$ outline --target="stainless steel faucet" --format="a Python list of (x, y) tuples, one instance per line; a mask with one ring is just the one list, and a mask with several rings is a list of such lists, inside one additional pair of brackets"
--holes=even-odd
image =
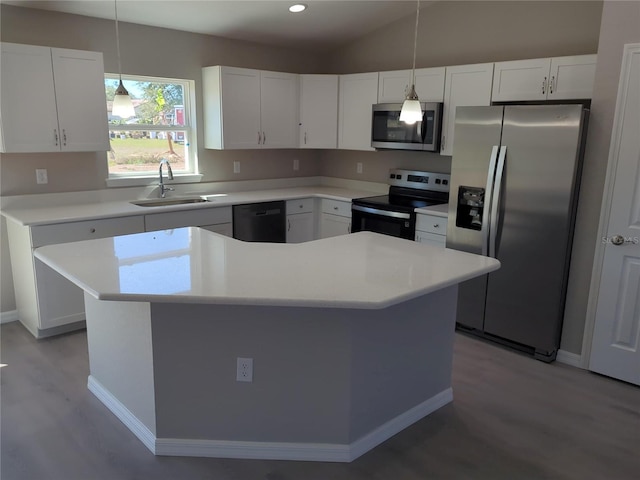
[(171, 167), (169, 162), (165, 157), (160, 160), (159, 172), (159, 176), (160, 198), (164, 198), (167, 190), (172, 191), (174, 190), (174, 188), (165, 186), (163, 179), (163, 172), (162, 174), (163, 167), (166, 163), (167, 169), (167, 176), (169, 180), (173, 180), (173, 175)]

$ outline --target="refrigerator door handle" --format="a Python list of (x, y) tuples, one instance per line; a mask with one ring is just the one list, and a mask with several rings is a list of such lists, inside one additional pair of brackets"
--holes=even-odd
[(489, 256), (495, 258), (496, 258), (496, 250), (498, 227), (499, 224), (498, 217), (503, 175), (504, 171), (507, 147), (501, 145), (498, 157), (494, 186), (494, 190), (491, 205), (489, 243)]
[(485, 212), (482, 229), (482, 255), (486, 257), (489, 253), (489, 239), (491, 223), (490, 208), (493, 190), (496, 166), (499, 150), (499, 146), (496, 145), (492, 147), (491, 157), (490, 156), (485, 193)]

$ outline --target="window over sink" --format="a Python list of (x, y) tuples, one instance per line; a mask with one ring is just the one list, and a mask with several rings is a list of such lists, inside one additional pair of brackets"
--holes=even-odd
[(111, 148), (107, 155), (109, 176), (108, 185), (141, 185), (156, 182), (160, 161), (165, 157), (170, 163), (176, 181), (184, 180), (193, 181), (198, 174), (195, 120), (194, 82), (190, 80), (141, 76), (123, 75), (122, 80), (132, 99), (135, 115), (127, 119), (112, 115), (113, 98), (118, 85), (118, 75), (105, 73), (105, 90), (106, 94), (110, 143)]

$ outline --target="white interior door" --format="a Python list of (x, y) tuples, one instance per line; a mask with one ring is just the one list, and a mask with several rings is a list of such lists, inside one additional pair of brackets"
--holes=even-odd
[(589, 366), (590, 370), (632, 383), (640, 385), (640, 134), (640, 48), (640, 44), (625, 46), (615, 121), (613, 129), (608, 184), (610, 189), (604, 199), (605, 208), (609, 205), (607, 228), (603, 231), (604, 255), (600, 279), (593, 337)]

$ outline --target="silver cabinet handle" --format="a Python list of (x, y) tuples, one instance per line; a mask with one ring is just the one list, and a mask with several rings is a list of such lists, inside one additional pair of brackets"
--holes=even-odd
[(62, 130), (63, 134), (63, 145), (66, 146), (67, 142), (66, 129), (64, 129)]
[(59, 144), (59, 139), (57, 131), (57, 129), (54, 129), (54, 135), (55, 145), (58, 146)]
[(334, 210), (338, 210), (339, 207), (338, 206), (334, 206), (333, 208)]
[(444, 134), (442, 137), (442, 141), (441, 150), (444, 150), (446, 142), (446, 137)]
[(90, 231), (90, 233), (95, 233), (96, 231), (96, 229), (95, 228), (91, 228)]
[(262, 136), (261, 138), (261, 132), (258, 132), (258, 144), (261, 144), (262, 141), (261, 140)]
[(290, 219), (287, 219), (287, 225), (288, 223), (287, 231), (290, 231), (291, 229), (291, 223)]
[(552, 94), (554, 93), (554, 90), (555, 76), (552, 76), (549, 85), (549, 93)]
[(433, 227), (436, 228), (440, 228), (440, 225), (438, 224), (434, 224)]
[(300, 204), (299, 207), (301, 210), (303, 208), (303, 204)]
[(304, 143), (306, 146), (307, 142), (307, 133), (305, 130), (304, 137)]
[(547, 77), (545, 76), (543, 81), (542, 84), (542, 94), (544, 94), (546, 93), (547, 83)]
[(266, 143), (266, 134), (264, 131), (262, 132), (263, 140), (262, 144), (265, 145)]

